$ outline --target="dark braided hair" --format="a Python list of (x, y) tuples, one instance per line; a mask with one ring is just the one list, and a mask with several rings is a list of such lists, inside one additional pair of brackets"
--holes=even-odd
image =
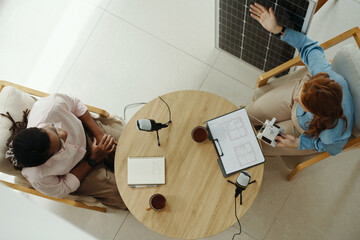
[(22, 130), (15, 136), (13, 142), (13, 148), (14, 154), (19, 163), (24, 167), (33, 167), (41, 165), (46, 162), (49, 158), (50, 139), (47, 133), (43, 130), (39, 128), (34, 127)]

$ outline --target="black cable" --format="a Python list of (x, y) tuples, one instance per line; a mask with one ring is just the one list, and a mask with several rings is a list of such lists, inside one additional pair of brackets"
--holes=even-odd
[(239, 225), (239, 229), (240, 227), (239, 233), (237, 233), (233, 235), (232, 240), (234, 240), (234, 237), (241, 234), (242, 230), (241, 225), (239, 219), (237, 215), (236, 204), (236, 196), (234, 201), (235, 203), (235, 216)]
[(158, 96), (166, 105), (168, 107), (169, 113), (169, 121), (166, 123), (164, 124), (168, 125), (172, 122), (171, 119), (171, 111), (169, 106), (165, 100), (159, 96)]
[[(124, 108), (124, 120), (126, 120), (126, 112), (127, 108), (131, 106), (135, 106), (139, 105), (148, 104), (145, 102), (141, 102), (139, 103), (135, 103), (126, 105)], [(171, 123), (172, 122), (171, 119), (171, 111), (169, 105), (167, 103), (162, 97), (158, 96), (166, 105), (169, 111), (169, 121), (166, 123), (165, 124), (167, 125)]]
[(157, 135), (158, 146), (160, 146), (159, 134), (158, 131), (156, 131)]

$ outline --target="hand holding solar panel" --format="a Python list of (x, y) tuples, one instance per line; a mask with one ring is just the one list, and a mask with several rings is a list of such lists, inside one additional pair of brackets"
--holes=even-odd
[(254, 4), (256, 5), (250, 5), (251, 9), (250, 7), (251, 17), (252, 17), (256, 20), (267, 30), (272, 33), (277, 34), (281, 32), (282, 28), (282, 26), (277, 23), (275, 15), (273, 10), (271, 6), (268, 11), (264, 6), (263, 6), (257, 3)]

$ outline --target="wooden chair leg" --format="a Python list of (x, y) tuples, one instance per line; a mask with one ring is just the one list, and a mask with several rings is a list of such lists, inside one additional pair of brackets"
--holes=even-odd
[[(297, 165), (293, 171), (287, 176), (288, 181), (291, 181), (299, 172), (305, 168), (314, 164), (326, 158), (330, 157), (330, 154), (326, 152), (323, 152), (315, 157), (301, 163)], [(360, 137), (357, 137), (347, 142), (347, 143), (344, 147), (342, 152), (354, 149), (360, 147)]]
[(326, 152), (323, 152), (315, 157), (301, 163), (297, 165), (293, 171), (287, 176), (288, 181), (291, 181), (299, 172), (307, 167), (312, 165), (328, 157), (330, 157), (330, 154)]
[(295, 177), (302, 169), (299, 165), (300, 165), (300, 164), (296, 166), (290, 174), (288, 174), (287, 179), (289, 181), (293, 180)]

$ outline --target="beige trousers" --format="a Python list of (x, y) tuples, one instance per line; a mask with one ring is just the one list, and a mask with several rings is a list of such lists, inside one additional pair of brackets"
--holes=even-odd
[[(254, 97), (254, 102), (247, 106), (246, 109), (249, 115), (250, 120), (255, 127), (263, 125), (251, 116), (253, 116), (263, 122), (267, 119), (270, 120), (274, 117), (276, 118), (276, 124), (285, 129), (285, 133), (297, 137), (304, 133), (304, 130), (299, 126), (296, 114), (296, 107), (299, 104), (292, 99), (296, 96), (303, 85), (311, 76), (306, 75), (302, 78), (298, 78), (290, 80), (284, 78), (273, 81), (255, 90)], [(315, 150), (298, 150), (294, 148), (278, 147), (274, 147), (262, 142), (263, 152), (265, 156), (293, 156), (308, 155), (316, 153), (318, 152)]]
[[(115, 179), (114, 170), (114, 156), (109, 156), (103, 163), (96, 166), (85, 178), (81, 183), (80, 186), (73, 194), (77, 195), (94, 197), (95, 198), (105, 205), (116, 208), (127, 209), (118, 191)], [(111, 134), (117, 141), (120, 136), (124, 126), (124, 122), (120, 120), (102, 118), (94, 119), (98, 125), (106, 134)], [(92, 136), (87, 135), (88, 141), (88, 145), (92, 145)]]

